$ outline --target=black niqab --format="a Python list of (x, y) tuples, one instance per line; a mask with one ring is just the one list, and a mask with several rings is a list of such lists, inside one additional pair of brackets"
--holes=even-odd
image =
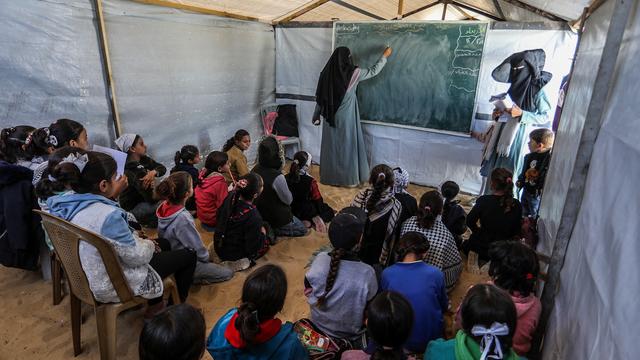
[(515, 104), (525, 111), (535, 111), (535, 99), (538, 92), (552, 79), (552, 74), (543, 70), (546, 58), (544, 50), (540, 49), (535, 49), (516, 53), (507, 58), (497, 67), (492, 71), (492, 77), (497, 81), (512, 84), (507, 92)]
[(320, 113), (330, 126), (335, 127), (335, 114), (340, 106), (345, 95), (352, 76), (355, 69), (351, 56), (350, 50), (345, 47), (337, 47), (334, 51), (321, 73), (318, 82), (316, 93), (316, 101), (320, 109)]

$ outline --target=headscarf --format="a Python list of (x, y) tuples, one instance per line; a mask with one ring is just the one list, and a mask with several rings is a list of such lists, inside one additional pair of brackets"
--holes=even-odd
[(535, 111), (535, 99), (538, 92), (552, 79), (552, 74), (543, 70), (545, 62), (546, 56), (543, 49), (536, 49), (534, 50), (528, 50), (511, 55), (492, 71), (492, 76), (496, 81), (504, 83), (510, 83), (511, 85), (507, 92), (515, 104), (525, 111)]
[(316, 102), (320, 109), (320, 113), (331, 127), (335, 127), (335, 114), (342, 102), (354, 71), (356, 67), (353, 63), (350, 50), (346, 47), (337, 47), (334, 51), (321, 73), (318, 82), (316, 93)]
[(393, 170), (394, 178), (393, 193), (406, 193), (406, 189), (409, 184), (409, 175), (408, 171), (402, 168), (398, 167)]
[(135, 141), (137, 135), (135, 134), (129, 133), (125, 133), (115, 140), (115, 143), (119, 150), (126, 153), (133, 145)]

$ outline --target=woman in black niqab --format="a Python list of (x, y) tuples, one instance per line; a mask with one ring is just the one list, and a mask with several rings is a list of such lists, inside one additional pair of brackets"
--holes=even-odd
[(335, 114), (341, 104), (346, 92), (354, 71), (356, 67), (353, 63), (350, 50), (346, 47), (337, 47), (334, 51), (321, 73), (318, 81), (316, 93), (316, 100), (321, 114), (330, 126), (335, 127)]

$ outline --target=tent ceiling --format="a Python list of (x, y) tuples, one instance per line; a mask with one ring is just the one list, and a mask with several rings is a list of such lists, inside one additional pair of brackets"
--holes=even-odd
[[(296, 18), (292, 21), (329, 21), (335, 18), (342, 20), (359, 20), (394, 19), (398, 14), (398, 0), (256, 0), (135, 0), (142, 2), (179, 7), (192, 10), (197, 8), (211, 11), (237, 15), (241, 17), (256, 18), (261, 21), (268, 22), (280, 19), (287, 15), (311, 5), (320, 3), (320, 5)], [(469, 15), (475, 18), (485, 20), (489, 18), (478, 14), (482, 13), (500, 19), (500, 10), (496, 7), (498, 3), (505, 16), (506, 20), (515, 21), (540, 21), (542, 13), (534, 14), (536, 8), (547, 14), (567, 20), (576, 20), (580, 15), (584, 7), (588, 6), (593, 0), (445, 0), (449, 2), (459, 3), (460, 6), (447, 5), (447, 13), (452, 13), (447, 19), (465, 19)], [(415, 20), (440, 19), (436, 14), (442, 15), (444, 7), (440, 4), (429, 8), (408, 17)], [(438, 0), (404, 0), (403, 15), (433, 3)], [(479, 10), (475, 13), (471, 8)]]

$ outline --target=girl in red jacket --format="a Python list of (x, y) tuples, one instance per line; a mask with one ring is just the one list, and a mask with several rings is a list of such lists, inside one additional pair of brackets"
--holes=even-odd
[(223, 174), (229, 172), (229, 163), (227, 154), (219, 151), (213, 151), (207, 156), (204, 167), (199, 174), (199, 183), (195, 190), (195, 196), (197, 216), (205, 230), (215, 232), (217, 212), (228, 194), (228, 188)]

